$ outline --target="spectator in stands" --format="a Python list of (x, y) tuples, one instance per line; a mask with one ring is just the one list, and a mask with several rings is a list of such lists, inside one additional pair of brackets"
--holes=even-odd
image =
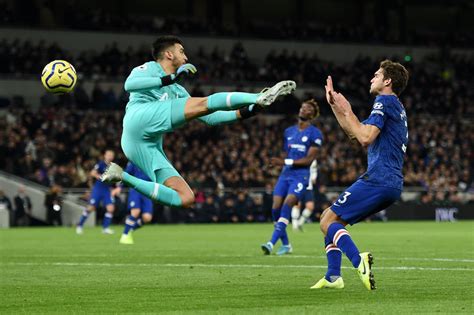
[(18, 194), (14, 198), (15, 209), (14, 214), (15, 212), (14, 219), (14, 226), (28, 226), (30, 223), (30, 219), (32, 215), (32, 205), (31, 201), (29, 197), (26, 193), (25, 187), (23, 185), (18, 188)]
[[(255, 220), (255, 214), (254, 203), (252, 199), (248, 194), (247, 192), (243, 191), (239, 191), (236, 199), (234, 208), (235, 210), (235, 215), (239, 217), (239, 221), (242, 222), (254, 222)], [(242, 186), (245, 187), (247, 186)]]
[(214, 196), (211, 194), (207, 196), (205, 201), (200, 210), (201, 217), (203, 222), (216, 223), (220, 222), (219, 206), (215, 200)]
[(14, 221), (14, 215), (11, 202), (7, 196), (5, 194), (3, 190), (0, 190), (0, 211), (8, 211), (10, 220), (9, 225), (12, 226)]
[(48, 225), (61, 226), (62, 224), (62, 187), (58, 185), (53, 185), (48, 192), (45, 197), (44, 206), (46, 207), (47, 221)]

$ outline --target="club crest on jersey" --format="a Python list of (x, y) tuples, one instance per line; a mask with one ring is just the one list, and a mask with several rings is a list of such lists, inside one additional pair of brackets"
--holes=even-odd
[(307, 136), (303, 136), (302, 138), (302, 142), (305, 142), (309, 139), (308, 138)]

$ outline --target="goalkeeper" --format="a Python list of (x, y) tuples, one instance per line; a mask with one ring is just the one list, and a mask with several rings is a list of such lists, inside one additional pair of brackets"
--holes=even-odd
[(174, 36), (161, 36), (153, 43), (152, 50), (153, 60), (133, 69), (125, 83), (125, 89), (130, 95), (123, 121), (122, 148), (127, 158), (142, 170), (152, 181), (146, 181), (135, 177), (125, 172), (116, 163), (111, 163), (100, 179), (106, 182), (122, 182), (155, 201), (173, 207), (191, 207), (194, 203), (195, 197), (190, 187), (168, 160), (162, 147), (163, 135), (183, 126), (188, 121), (196, 119), (210, 126), (229, 123), (255, 115), (260, 108), (272, 104), (279, 96), (289, 94), (297, 88), (294, 81), (282, 81), (261, 93), (224, 92), (198, 98), (191, 97), (188, 93), (178, 82), (182, 76), (195, 74), (197, 70), (193, 65), (188, 63), (182, 41)]

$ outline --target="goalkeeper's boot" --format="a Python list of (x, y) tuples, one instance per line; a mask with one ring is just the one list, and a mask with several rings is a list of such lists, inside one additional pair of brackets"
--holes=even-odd
[(365, 287), (369, 290), (374, 290), (376, 289), (374, 277), (372, 270), (373, 260), (373, 256), (372, 254), (368, 252), (363, 252), (365, 253), (360, 253), (361, 261), (357, 269), (358, 271), (359, 276)]
[(269, 106), (280, 96), (291, 94), (296, 88), (296, 83), (293, 81), (287, 80), (289, 81), (282, 81), (276, 84), (272, 87), (268, 89), (263, 91), (258, 97), (255, 104), (262, 106)]
[(107, 167), (103, 174), (101, 175), (100, 180), (103, 182), (112, 183), (116, 183), (122, 181), (122, 176), (123, 170), (120, 166), (115, 163), (111, 162)]
[(282, 245), (278, 250), (276, 254), (280, 256), (283, 255), (289, 254), (292, 253), (293, 250), (291, 245)]
[(316, 284), (311, 287), (310, 289), (319, 289), (324, 288), (339, 289), (343, 289), (344, 287), (344, 282), (342, 278), (343, 277), (339, 277), (334, 281), (332, 282), (328, 281), (324, 276), (323, 278), (319, 280)]
[(120, 244), (133, 245), (134, 243), (134, 242), (131, 231), (127, 234), (122, 234), (122, 235), (119, 242)]
[(273, 244), (271, 242), (267, 242), (267, 243), (261, 245), (261, 248), (264, 254), (266, 255), (270, 255), (273, 249)]

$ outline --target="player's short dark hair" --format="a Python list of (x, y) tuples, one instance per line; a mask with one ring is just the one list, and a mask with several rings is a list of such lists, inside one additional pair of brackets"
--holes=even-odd
[(309, 100), (303, 101), (303, 105), (305, 103), (311, 105), (313, 108), (315, 113), (313, 117), (313, 119), (319, 117), (320, 113), (319, 105), (318, 104), (316, 100), (312, 99), (307, 99)]
[(163, 52), (168, 48), (176, 44), (180, 44), (183, 45), (183, 43), (181, 39), (176, 36), (170, 35), (162, 35), (164, 36), (159, 36), (152, 45), (152, 56), (155, 60), (159, 60), (163, 58)]
[(394, 93), (398, 96), (403, 92), (407, 85), (409, 77), (409, 74), (406, 68), (401, 64), (397, 62), (394, 62), (390, 60), (385, 60), (380, 63), (380, 67), (383, 71), (384, 79), (391, 79), (392, 83), (392, 89)]

